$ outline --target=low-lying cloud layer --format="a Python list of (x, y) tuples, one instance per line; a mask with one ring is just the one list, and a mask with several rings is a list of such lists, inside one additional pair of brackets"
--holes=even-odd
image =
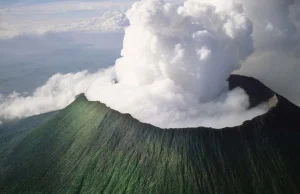
[(14, 37), (26, 34), (43, 35), (48, 33), (59, 32), (91, 32), (89, 33), (95, 32), (99, 33), (100, 32), (111, 32), (113, 33), (123, 31), (125, 27), (129, 25), (125, 14), (117, 9), (113, 11), (108, 11), (98, 17), (94, 17), (83, 21), (69, 23), (57, 24), (40, 24), (38, 27), (27, 24), (28, 23), (22, 24), (10, 24), (0, 19), (0, 39), (14, 38)]
[(60, 109), (71, 103), (75, 98), (76, 95), (86, 92), (90, 85), (97, 78), (103, 74), (89, 74), (85, 71), (72, 74), (57, 74), (53, 76), (48, 80), (46, 84), (36, 89), (34, 93), (30, 96), (25, 97), (18, 93), (13, 93), (6, 97), (0, 96), (0, 107), (1, 111), (0, 113), (0, 117), (3, 121), (35, 115)]
[(1, 111), (0, 116), (5, 119), (10, 119), (42, 113), (61, 108), (72, 102), (77, 94), (85, 93), (89, 100), (101, 101), (110, 107), (124, 113), (129, 113), (141, 121), (165, 128), (176, 127), (191, 127), (202, 126), (218, 128), (239, 125), (244, 121), (266, 112), (268, 107), (262, 106), (248, 110), (249, 102), (248, 97), (242, 89), (236, 89), (229, 92), (226, 80), (233, 71), (239, 69), (241, 61), (246, 60), (253, 51), (253, 42), (252, 37), (253, 27), (252, 23), (245, 14), (242, 4), (232, 1), (226, 6), (218, 1), (188, 0), (182, 5), (166, 3), (159, 0), (144, 0), (134, 4), (127, 14), (130, 24), (126, 29), (122, 53), (122, 57), (116, 61), (116, 66), (104, 71), (92, 74), (85, 72), (80, 72), (76, 74), (58, 75), (53, 76), (45, 85), (37, 89), (32, 96), (24, 97), (13, 94), (9, 98), (4, 98), (0, 106)]
[(115, 76), (115, 71), (113, 67), (106, 70), (91, 74), (85, 71), (72, 74), (57, 74), (50, 78), (45, 85), (39, 88), (30, 96), (25, 97), (15, 92), (8, 97), (0, 99), (1, 102), (0, 107), (1, 108), (0, 117), (3, 121), (35, 115), (60, 109), (71, 103), (78, 94), (85, 93), (90, 100), (99, 100), (112, 108), (124, 113), (129, 113), (141, 121), (165, 128), (175, 127), (202, 126), (220, 128), (242, 124), (244, 120), (250, 119), (267, 111), (267, 107), (265, 105), (249, 110), (247, 110), (249, 104), (248, 97), (242, 89), (237, 89), (229, 93), (225, 93), (212, 101), (200, 104), (194, 95), (187, 93), (179, 87), (176, 87), (172, 82), (156, 83), (139, 87), (135, 87), (124, 84), (115, 84), (114, 80)]

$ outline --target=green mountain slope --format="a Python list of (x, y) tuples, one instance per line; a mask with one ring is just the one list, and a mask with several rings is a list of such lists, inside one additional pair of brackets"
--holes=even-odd
[[(0, 164), (0, 193), (52, 193), (56, 194), (111, 193), (135, 193), (139, 194), (148, 193), (203, 193), (207, 194), (242, 193), (277, 193), (288, 194), (297, 193), (296, 183), (298, 170), (291, 161), (296, 164), (300, 161), (297, 156), (299, 148), (289, 136), (299, 137), (298, 132), (293, 131), (294, 126), (285, 124), (289, 131), (280, 131), (282, 121), (293, 108), (284, 111), (280, 109), (288, 105), (284, 99), (280, 100), (279, 105), (267, 114), (245, 123), (239, 127), (217, 130), (201, 128), (195, 129), (174, 129), (164, 130), (138, 121), (127, 114), (121, 114), (98, 102), (90, 102), (81, 94), (72, 104), (57, 113), (40, 116), (38, 120), (44, 124), (25, 128), (22, 133), (7, 134), (7, 130), (0, 130), (0, 151), (1, 155)], [(27, 118), (26, 124), (34, 121), (37, 117)], [(17, 132), (19, 127), (15, 125)]]

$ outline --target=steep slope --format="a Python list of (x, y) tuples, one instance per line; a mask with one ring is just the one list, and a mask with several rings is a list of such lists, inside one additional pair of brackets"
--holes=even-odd
[[(279, 103), (266, 114), (246, 122), (242, 126), (220, 130), (202, 128), (188, 129), (172, 129), (164, 130), (138, 121), (127, 114), (121, 114), (98, 102), (90, 102), (81, 94), (72, 104), (57, 113), (42, 117), (46, 122), (38, 126), (26, 128), (23, 133), (8, 136), (0, 130), (1, 143), (0, 176), (0, 193), (60, 193), (64, 194), (93, 193), (187, 193), (279, 193), (297, 193), (297, 177), (300, 171), (298, 167), (300, 146), (298, 140), (300, 136), (299, 125), (300, 109), (278, 95)], [(235, 76), (231, 79), (240, 79), (251, 98), (260, 99), (269, 99), (258, 95), (263, 91), (272, 96), (274, 93), (259, 82), (253, 82), (251, 78)], [(256, 94), (247, 90), (247, 85), (258, 89)], [(33, 117), (27, 119), (26, 124), (37, 118)], [(232, 87), (240, 85), (229, 80)]]

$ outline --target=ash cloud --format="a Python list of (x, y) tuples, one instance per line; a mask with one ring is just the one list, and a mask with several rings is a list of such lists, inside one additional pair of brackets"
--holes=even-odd
[(266, 112), (267, 108), (263, 106), (248, 110), (249, 104), (249, 98), (241, 88), (233, 91), (228, 91), (227, 79), (233, 71), (240, 68), (240, 63), (253, 53), (253, 45), (252, 34), (253, 30), (252, 23), (245, 15), (242, 5), (233, 1), (227, 6), (200, 1), (189, 0), (180, 6), (160, 1), (145, 0), (134, 4), (127, 14), (130, 24), (126, 29), (121, 53), (122, 57), (116, 61), (115, 71), (118, 84), (102, 88), (97, 86), (102, 84), (92, 85), (90, 89), (86, 94), (89, 99), (103, 102), (114, 109), (131, 114), (143, 122), (150, 123), (163, 128), (188, 127), (194, 127), (201, 126), (217, 128), (239, 125), (244, 121)]
[[(285, 7), (280, 7), (282, 1), (266, 1), (270, 5), (265, 12), (257, 16), (255, 14), (256, 7), (259, 2), (246, 0), (239, 3), (232, 1), (224, 3), (218, 0), (188, 0), (181, 4), (172, 4), (157, 0), (145, 0), (135, 3), (127, 13), (130, 25), (125, 31), (121, 58), (117, 60), (114, 67), (95, 73), (80, 72), (76, 74), (55, 75), (43, 86), (37, 89), (32, 96), (25, 97), (14, 95), (2, 99), (0, 117), (7, 119), (32, 115), (62, 108), (72, 102), (77, 94), (85, 93), (89, 100), (100, 101), (112, 108), (124, 113), (128, 113), (143, 122), (150, 123), (163, 128), (178, 127), (194, 127), (201, 126), (217, 128), (240, 125), (245, 121), (264, 113), (269, 109), (264, 105), (248, 110), (249, 104), (249, 98), (241, 88), (229, 92), (226, 80), (232, 72), (239, 69), (242, 63), (247, 65), (261, 51), (267, 52), (280, 51), (286, 48), (290, 48), (288, 42), (294, 42), (297, 35), (297, 27), (290, 18), (289, 7), (293, 2), (285, 3)], [(118, 80), (117, 84), (113, 83), (114, 78)], [(272, 15), (277, 12), (277, 16)]]
[(254, 34), (253, 32), (255, 53), (246, 60), (243, 64), (243, 68), (236, 73), (255, 77), (260, 80), (275, 91), (284, 96), (299, 106), (300, 106), (300, 83), (299, 79), (300, 65), (300, 16), (300, 2), (297, 0), (267, 0), (261, 5), (261, 1), (255, 0), (242, 0), (245, 8), (245, 13), (254, 22)]

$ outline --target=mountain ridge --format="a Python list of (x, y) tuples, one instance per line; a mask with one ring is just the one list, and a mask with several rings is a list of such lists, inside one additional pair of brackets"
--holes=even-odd
[[(109, 108), (100, 102), (89, 102), (84, 95), (79, 95), (75, 101), (63, 110), (44, 117), (44, 122), (30, 125), (30, 120), (37, 117), (28, 118), (27, 122), (29, 126), (24, 133), (13, 133), (8, 139), (6, 135), (0, 128), (0, 153), (3, 157), (0, 161), (0, 193), (7, 193), (151, 193), (294, 193), (298, 193), (297, 187), (300, 169), (298, 168), (300, 144), (298, 140), (300, 136), (297, 118), (300, 114), (299, 108), (290, 103), (284, 98), (276, 94), (278, 101), (277, 106), (273, 108), (267, 113), (236, 127), (219, 130), (214, 130), (207, 128), (163, 129), (140, 122), (128, 114), (122, 114)], [(242, 76), (229, 81), (232, 87), (238, 84), (236, 80), (243, 79), (244, 87), (251, 99), (264, 99), (268, 96), (258, 96), (251, 93), (247, 86), (255, 87), (254, 81), (247, 82), (248, 78)], [(265, 93), (273, 94), (265, 86)], [(253, 100), (253, 105), (260, 100)], [(257, 85), (258, 90), (264, 90)]]

